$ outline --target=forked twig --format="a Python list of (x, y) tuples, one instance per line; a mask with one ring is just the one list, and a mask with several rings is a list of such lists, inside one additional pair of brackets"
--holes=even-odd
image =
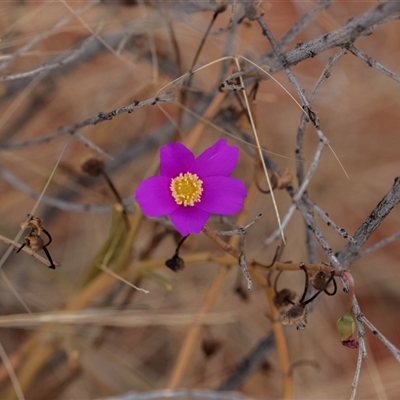
[(354, 260), (358, 258), (358, 255), (361, 248), (372, 234), (400, 201), (400, 177), (396, 177), (394, 181), (393, 185), (388, 192), (373, 210), (370, 214), (357, 230), (353, 236), (355, 242), (348, 243), (337, 255), (339, 261), (345, 270)]

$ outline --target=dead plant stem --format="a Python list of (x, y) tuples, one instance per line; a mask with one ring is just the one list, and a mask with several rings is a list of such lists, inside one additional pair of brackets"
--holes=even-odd
[[(169, 380), (165, 388), (171, 389), (176, 388), (180, 383), (186, 370), (192, 356), (192, 354), (197, 343), (201, 328), (200, 324), (194, 323), (189, 328), (175, 363)], [(229, 270), (228, 266), (221, 266), (209, 289), (201, 307), (198, 312), (198, 315), (203, 315), (209, 311), (215, 302), (217, 298)], [(244, 207), (236, 220), (239, 226), (245, 224), (252, 204), (257, 191), (257, 186), (253, 183), (249, 188), (248, 195), (245, 201)], [(239, 241), (239, 236), (232, 236), (228, 244), (233, 248), (237, 246)]]
[(270, 315), (272, 323), (272, 329), (274, 333), (276, 346), (282, 370), (283, 386), (283, 391), (282, 398), (286, 400), (291, 399), (293, 395), (293, 380), (290, 372), (291, 368), (285, 336), (283, 331), (283, 327), (280, 321), (280, 317), (279, 312), (275, 306), (274, 301), (274, 290), (268, 283), (266, 278), (257, 271), (253, 270), (252, 274), (259, 283), (261, 283), (265, 290), (269, 305)]

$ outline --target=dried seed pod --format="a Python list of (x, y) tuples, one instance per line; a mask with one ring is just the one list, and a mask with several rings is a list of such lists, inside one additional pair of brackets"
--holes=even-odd
[(329, 279), (330, 275), (327, 275), (324, 271), (320, 271), (318, 272), (312, 276), (310, 280), (313, 287), (318, 290), (323, 289), (326, 284), (327, 280)]
[(184, 260), (177, 255), (176, 254), (170, 259), (166, 260), (165, 265), (170, 269), (175, 272), (181, 272), (185, 267), (185, 265)]
[(296, 329), (301, 330), (302, 330), (306, 327), (307, 323), (307, 312), (305, 308), (300, 303), (299, 305), (295, 305), (288, 310), (284, 315), (282, 320), (282, 324), (286, 326), (286, 325), (291, 326), (296, 325)]
[(21, 223), (21, 227), (22, 229), (26, 229), (30, 228), (33, 232), (34, 231), (39, 235), (42, 233), (43, 229), (43, 223), (42, 219), (36, 216), (31, 216), (29, 221)]
[[(52, 238), (49, 232), (43, 227), (42, 223), (42, 219), (36, 216), (31, 216), (29, 221), (21, 223), (21, 228), (25, 229), (30, 228), (31, 230), (28, 236), (24, 237), (24, 243), (20, 246), (16, 252), (19, 253), (26, 245), (35, 252), (42, 250), (44, 251), (50, 263), (49, 269), (55, 269), (56, 267), (46, 247), (52, 242)], [(48, 242), (45, 244), (42, 237), (40, 236), (43, 232), (48, 238)]]
[(44, 245), (44, 241), (43, 240), (36, 232), (32, 231), (29, 235), (24, 238), (24, 240), (28, 247), (32, 249), (33, 251), (37, 252), (45, 247)]
[(180, 248), (185, 241), (189, 236), (189, 235), (182, 237), (178, 244), (173, 257), (167, 260), (166, 259), (165, 265), (173, 271), (178, 272), (182, 271), (185, 267), (185, 265), (184, 260), (180, 257), (179, 256), (179, 252)]

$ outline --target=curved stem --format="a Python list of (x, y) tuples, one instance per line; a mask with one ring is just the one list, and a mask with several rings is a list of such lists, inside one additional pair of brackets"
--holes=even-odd
[(52, 242), (52, 238), (50, 234), (46, 229), (42, 228), (43, 233), (47, 236), (49, 241), (48, 242), (48, 243), (43, 246), (46, 247)]

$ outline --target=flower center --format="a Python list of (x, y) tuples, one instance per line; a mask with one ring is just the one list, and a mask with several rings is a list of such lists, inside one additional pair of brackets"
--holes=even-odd
[(190, 206), (194, 206), (194, 203), (200, 201), (203, 190), (202, 186), (203, 182), (197, 175), (188, 172), (184, 174), (181, 173), (176, 177), (171, 180), (170, 189), (173, 197), (178, 205)]

